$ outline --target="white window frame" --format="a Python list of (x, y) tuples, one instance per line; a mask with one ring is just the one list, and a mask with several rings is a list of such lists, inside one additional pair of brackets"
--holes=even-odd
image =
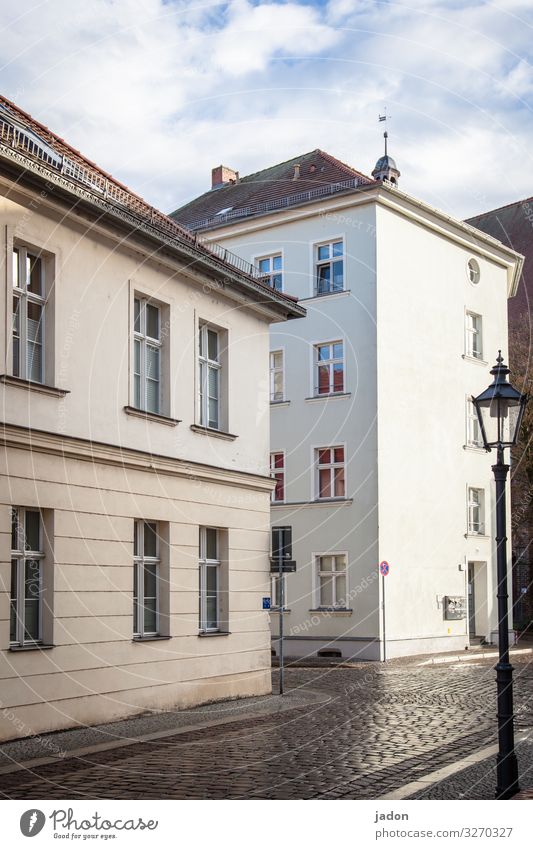
[(481, 276), (481, 272), (478, 260), (474, 257), (470, 257), (467, 262), (467, 272), (468, 278), (470, 283), (474, 286), (478, 285)]
[[(323, 552), (313, 554), (315, 566), (314, 572), (316, 580), (316, 608), (321, 609), (334, 609), (345, 610), (349, 609), (347, 603), (349, 597), (348, 574), (348, 552)], [(333, 601), (331, 605), (322, 604), (321, 597), (322, 588), (321, 581), (321, 577), (333, 577)], [(344, 569), (337, 571), (321, 571), (320, 565), (322, 557), (344, 558)], [(343, 599), (337, 600), (337, 583), (336, 578), (340, 576), (345, 578), (345, 594)], [(342, 600), (342, 604), (338, 603)]]
[[(133, 406), (142, 411), (161, 415), (162, 385), (162, 351), (161, 328), (161, 306), (145, 296), (140, 294), (134, 294), (133, 332), (134, 344), (132, 368), (133, 374)], [(158, 320), (158, 339), (148, 336), (147, 332), (146, 309), (148, 305), (157, 310)], [(158, 350), (158, 369), (157, 380), (147, 374), (147, 348)], [(148, 386), (149, 380), (157, 384), (157, 410), (148, 410)], [(135, 369), (135, 351), (137, 343), (139, 347), (139, 373)], [(139, 329), (136, 328), (136, 302), (139, 302)], [(136, 378), (139, 377), (139, 389), (137, 398)]]
[[(467, 529), (469, 535), (485, 536), (485, 492), (483, 488), (478, 487), (468, 486), (467, 493)], [(478, 521), (475, 520), (475, 511), (478, 511)]]
[[(275, 350), (270, 351), (269, 359), (270, 369), (270, 403), (280, 403), (285, 401), (285, 351), (283, 347)], [(282, 385), (281, 398), (276, 398), (275, 383), (275, 377), (277, 374), (281, 374), (282, 380)], [(274, 356), (280, 353), (282, 362), (281, 366), (274, 366)]]
[(271, 573), (271, 609), (280, 611), (280, 581), (283, 581), (284, 599), (284, 603), (283, 610), (288, 610), (287, 601), (287, 583), (285, 574), (280, 575), (276, 573)]
[[(16, 628), (15, 639), (12, 639), (10, 625), (10, 645), (34, 645), (42, 642), (42, 630), (43, 564), (45, 556), (43, 548), (43, 526), (42, 513), (36, 508), (12, 507), (12, 517), (15, 517), (16, 529), (17, 547), (11, 549), (11, 569), (15, 566), (16, 574), (15, 578), (16, 596), (15, 602), (16, 618)], [(37, 561), (39, 565), (38, 588), (39, 597), (38, 604), (38, 637), (30, 639), (25, 639), (25, 571), (26, 561)], [(39, 514), (39, 551), (26, 549), (25, 544), (26, 513), (34, 512)], [(10, 612), (13, 600), (10, 596)]]
[[(272, 253), (254, 257), (253, 262), (259, 269), (262, 277), (268, 278), (268, 285), (276, 291), (280, 292), (284, 292), (284, 261), (283, 252), (280, 250)], [(260, 263), (268, 262), (268, 270), (264, 271), (260, 270)], [(279, 258), (280, 262), (280, 269), (274, 269), (274, 260)], [(279, 289), (274, 283), (274, 277), (280, 277), (280, 284)]]
[[(338, 444), (313, 447), (314, 489), (313, 495), (315, 501), (346, 500), (347, 484), (347, 468), (346, 443), (339, 443)], [(330, 484), (330, 489), (334, 492), (335, 474), (335, 469), (343, 467), (344, 473), (344, 491), (343, 495), (336, 495), (320, 496), (320, 471), (323, 469), (331, 469)], [(333, 459), (330, 463), (319, 463), (320, 452), (326, 450), (334, 451), (339, 448), (343, 448), (344, 458), (343, 462), (335, 462), (334, 457), (334, 453), (331, 455)]]
[(483, 339), (482, 316), (470, 310), (466, 310), (465, 315), (465, 356), (482, 361), (483, 359)]
[[(339, 293), (346, 290), (346, 271), (345, 240), (343, 236), (337, 238), (333, 238), (314, 244), (313, 249), (313, 272), (314, 276), (313, 289), (313, 296), (320, 296)], [(324, 292), (319, 292), (319, 268), (330, 265), (330, 288)], [(333, 288), (333, 264), (340, 261), (343, 265), (342, 278), (342, 287), (339, 289)], [(326, 259), (319, 259), (320, 248), (329, 247), (329, 257)], [(342, 253), (338, 255), (333, 255), (333, 245), (342, 244)]]
[[(136, 601), (134, 589), (134, 607), (133, 630), (134, 637), (159, 636), (160, 630), (160, 535), (158, 522), (140, 519), (135, 519), (134, 524), (134, 558), (133, 556), (135, 574), (134, 581), (134, 588), (136, 579), (138, 595)], [(144, 571), (146, 565), (155, 565), (156, 569), (156, 627), (154, 631), (145, 630), (144, 615), (145, 588)], [(144, 529), (146, 524), (155, 525), (156, 545), (156, 556), (144, 555)], [(135, 541), (137, 545), (137, 554), (135, 554)]]
[[(220, 360), (221, 338), (221, 331), (209, 323), (201, 322), (199, 326), (198, 367), (198, 422), (201, 426), (216, 430), (221, 430), (221, 400), (222, 378), (222, 364)], [(217, 359), (213, 360), (209, 356), (208, 336), (209, 332), (216, 334), (217, 342)], [(217, 388), (217, 399), (209, 397), (209, 377), (212, 372), (216, 372)], [(216, 425), (209, 423), (215, 419), (210, 419), (209, 410), (209, 400), (216, 400)]]
[[(337, 340), (326, 341), (313, 343), (313, 384), (312, 391), (313, 397), (326, 397), (327, 395), (342, 394), (346, 392), (346, 377), (345, 346), (344, 339), (335, 339)], [(319, 367), (327, 367), (329, 372), (329, 381), (328, 392), (319, 393)], [(334, 390), (334, 366), (341, 363), (343, 368), (343, 385), (341, 390)], [(319, 360), (318, 356), (319, 348), (330, 347), (330, 355), (328, 359), (324, 360)], [(342, 345), (342, 356), (339, 358), (333, 356), (333, 345)]]
[[(286, 458), (285, 451), (282, 450), (278, 451), (270, 451), (270, 473), (273, 478), (275, 478), (276, 474), (282, 474), (283, 478), (283, 499), (276, 499), (275, 494), (275, 487), (271, 494), (271, 502), (275, 504), (280, 504), (285, 503), (286, 499)], [(281, 454), (283, 458), (283, 466), (276, 468), (274, 464), (274, 457)]]
[[(221, 630), (220, 591), (221, 583), (220, 534), (220, 530), (211, 526), (199, 528), (199, 624), (199, 628), (201, 633), (217, 632)], [(207, 621), (207, 568), (215, 568), (216, 572), (216, 626), (208, 626)], [(207, 559), (207, 529), (216, 531), (216, 558)]]
[(466, 443), (467, 447), (476, 448), (483, 448), (483, 443), (480, 425), (477, 413), (471, 397), (467, 395), (466, 400)]
[[(46, 298), (44, 257), (38, 252), (30, 249), (23, 245), (14, 244), (12, 253), (13, 270), (13, 278), (12, 297), (18, 301), (19, 307), (18, 313), (19, 327), (19, 364), (18, 373), (15, 375), (14, 360), (15, 312), (11, 303), (12, 317), (11, 343), (12, 347), (12, 368), (14, 376), (37, 383), (44, 383), (46, 346), (45, 342)], [(41, 308), (40, 331), (41, 365), (39, 379), (31, 378), (28, 369), (28, 303), (37, 304)], [(36, 295), (28, 290), (28, 282), (26, 278), (26, 261), (28, 257), (40, 260), (40, 283), (41, 295)], [(15, 260), (17, 264), (17, 276), (15, 276)], [(16, 285), (18, 279), (19, 284), (22, 280), (24, 285)], [(18, 253), (18, 260), (14, 259)]]

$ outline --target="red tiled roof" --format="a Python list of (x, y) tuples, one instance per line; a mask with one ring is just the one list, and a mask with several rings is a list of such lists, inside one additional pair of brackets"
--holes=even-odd
[(524, 255), (525, 259), (523, 270), (516, 296), (508, 300), (508, 312), (511, 319), (516, 318), (521, 314), (530, 312), (533, 301), (533, 198), (528, 198), (467, 219), (467, 223), (492, 236), (516, 251)]
[(4, 96), (0, 94), (0, 106), (4, 106), (23, 126), (32, 130), (44, 141), (48, 143), (57, 153), (64, 155), (81, 165), (97, 172), (103, 177), (130, 194), (135, 199), (144, 202), (142, 198), (122, 183), (82, 154), (63, 139)]
[(270, 286), (260, 280), (258, 270), (242, 259), (214, 243), (205, 243), (177, 221), (154, 208), (139, 196), (83, 155), (44, 125), (0, 94), (0, 140), (7, 146), (18, 147), (23, 154), (40, 161), (60, 172), (62, 176), (82, 185), (105, 199), (122, 207), (172, 238), (192, 246), (199, 253), (216, 260), (229, 269), (254, 279), (255, 284), (277, 300), (285, 300), (293, 304), (297, 299), (282, 293), (274, 293)]
[[(250, 209), (262, 204), (268, 205), (306, 193), (349, 181), (355, 181), (359, 185), (375, 185), (375, 180), (319, 149), (312, 151), (241, 178), (235, 183), (226, 184), (210, 190), (172, 213), (170, 217), (193, 230), (205, 226), (206, 222), (216, 224), (216, 216), (223, 210), (231, 211), (234, 217), (239, 217), (239, 209), (243, 215), (251, 214)], [(299, 177), (295, 179), (296, 166), (299, 166)]]

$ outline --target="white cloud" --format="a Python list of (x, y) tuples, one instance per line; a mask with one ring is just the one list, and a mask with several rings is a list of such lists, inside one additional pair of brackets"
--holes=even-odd
[(305, 56), (309, 54), (316, 54), (329, 47), (339, 40), (340, 36), (334, 29), (322, 23), (316, 9), (291, 3), (283, 4), (270, 2), (255, 6), (245, 0), (236, 0), (230, 7), (227, 24), (214, 40), (213, 60), (215, 65), (230, 74), (242, 74), (265, 69), (270, 59), (277, 54)]
[(530, 4), (516, 0), (409, 0), (382, 2), (375, 0), (307, 0), (213, 3), (172, 0), (87, 0), (77, 5), (68, 0), (3, 0), (0, 13), (0, 59), (3, 66), (3, 92), (156, 205), (169, 210), (209, 187), (210, 168), (222, 161), (246, 173), (320, 146), (368, 173), (382, 149), (377, 114), (387, 104), (390, 116), (391, 151), (399, 163), (404, 190), (445, 206), (451, 214), (465, 215), (533, 193), (524, 176), (531, 173), (529, 139), (533, 127), (528, 99), (533, 83), (530, 63), (532, 11)]

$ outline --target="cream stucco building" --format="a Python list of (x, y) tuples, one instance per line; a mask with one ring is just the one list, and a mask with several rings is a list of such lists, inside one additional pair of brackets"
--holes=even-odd
[[(400, 173), (390, 156), (380, 158), (371, 179), (318, 149), (289, 161), (243, 178), (228, 168), (214, 170), (211, 190), (172, 214), (177, 220), (259, 265), (275, 289), (297, 296), (308, 310), (302, 322), (274, 325), (271, 332), (271, 458), (277, 483), (272, 506), (272, 526), (291, 526), (297, 572), (286, 576), (286, 653), (298, 656), (322, 654), (373, 659), (464, 648), (470, 637), (491, 641), (497, 628), (491, 458), (484, 452), (469, 398), (485, 388), (499, 347), (507, 358), (507, 299), (515, 294), (523, 258), (496, 240), (406, 194), (399, 186)], [(273, 581), (273, 648), (277, 651), (276, 585)], [(380, 577), (377, 566), (388, 562), (388, 576)]]
[(0, 102), (0, 238), (2, 243), (0, 389), (2, 420), (0, 523), (0, 739), (5, 739), (215, 699), (270, 692), (270, 629), (260, 601), (269, 591), (269, 515), (272, 484), (269, 475), (268, 324), (305, 314), (295, 301), (265, 285), (253, 267), (215, 246), (207, 247), (125, 188), (3, 98)]

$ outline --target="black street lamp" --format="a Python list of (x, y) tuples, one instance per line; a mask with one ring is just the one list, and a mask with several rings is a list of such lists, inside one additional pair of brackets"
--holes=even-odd
[(494, 376), (494, 381), (484, 392), (472, 399), (478, 417), (485, 449), (489, 451), (494, 448), (497, 452), (497, 463), (492, 466), (496, 487), (496, 537), (497, 571), (498, 639), (499, 660), (496, 666), (498, 735), (499, 747), (497, 758), (497, 778), (496, 799), (508, 799), (518, 792), (518, 768), (514, 744), (512, 675), (513, 669), (509, 659), (507, 563), (506, 508), (505, 491), (509, 466), (504, 461), (504, 449), (513, 447), (517, 440), (523, 415), (528, 398), (513, 387), (508, 381), (509, 369), (505, 366), (499, 350), (497, 361), (490, 373)]

